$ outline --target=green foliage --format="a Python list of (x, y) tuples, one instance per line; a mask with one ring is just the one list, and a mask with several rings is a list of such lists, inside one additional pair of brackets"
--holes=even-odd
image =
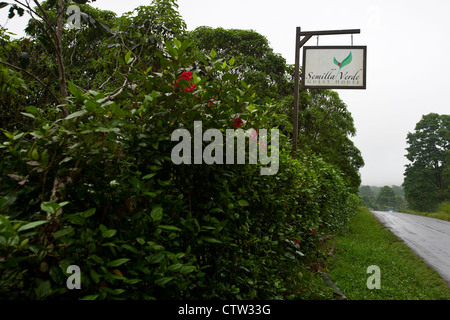
[(404, 212), (406, 209), (406, 202), (404, 198), (404, 192), (402, 187), (393, 185), (392, 187), (386, 186), (382, 187), (370, 186), (366, 185), (359, 188), (359, 195), (364, 206), (371, 209), (371, 210), (386, 211), (389, 207), (393, 207), (395, 211), (400, 211)]
[[(425, 264), (423, 260), (416, 255), (396, 236), (380, 224), (378, 220), (364, 208), (360, 208), (349, 224), (349, 233), (340, 235), (334, 240), (334, 256), (329, 261), (329, 273), (336, 284), (350, 300), (448, 300), (450, 296), (450, 288), (437, 272)], [(381, 283), (380, 289), (367, 289), (368, 279), (371, 275), (367, 268), (372, 265), (380, 267)]]
[[(106, 99), (104, 93), (92, 92), (84, 94), (73, 84), (68, 84), (72, 95), (69, 99), (70, 116), (50, 122), (35, 109), (29, 115), (39, 123), (33, 131), (21, 133), (5, 132), (6, 140), (2, 147), (3, 158), (1, 182), (4, 200), (3, 213), (13, 219), (33, 219), (47, 222), (38, 232), (16, 242), (33, 244), (33, 249), (26, 258), (15, 263), (9, 261), (23, 256), (2, 256), (9, 263), (3, 277), (14, 284), (2, 288), (5, 295), (14, 286), (19, 287), (16, 297), (44, 298), (61, 295), (82, 298), (282, 298), (296, 293), (295, 282), (291, 284), (292, 272), (301, 262), (301, 257), (313, 250), (316, 233), (330, 232), (343, 227), (355, 208), (355, 201), (349, 194), (338, 172), (325, 162), (315, 158), (293, 159), (283, 151), (280, 156), (280, 173), (273, 176), (261, 176), (256, 165), (174, 165), (169, 156), (173, 144), (169, 141), (172, 130), (180, 127), (191, 128), (194, 120), (203, 120), (203, 128), (232, 128), (234, 116), (237, 111), (248, 127), (263, 128), (270, 119), (266, 112), (269, 105), (251, 104), (253, 93), (249, 88), (236, 86), (229, 66), (209, 57), (204, 58), (204, 77), (194, 76), (190, 81), (197, 85), (194, 92), (179, 90), (190, 83), (173, 85), (183, 66), (178, 62), (188, 44), (175, 41), (166, 45), (168, 56), (160, 55), (160, 62), (165, 70), (161, 73), (134, 70), (132, 75), (141, 89), (133, 98), (134, 106), (130, 106), (130, 93), (123, 93), (117, 102)], [(73, 263), (82, 268), (82, 290), (72, 291), (65, 289), (65, 268)], [(64, 203), (49, 202), (56, 180), (60, 186), (59, 197)], [(221, 72), (221, 78), (207, 76)], [(210, 105), (212, 95), (215, 103)]]
[[(263, 103), (272, 99), (277, 102), (270, 110), (277, 118), (273, 123), (289, 137), (292, 133), (292, 107), (293, 67), (287, 65), (283, 58), (272, 51), (265, 37), (251, 30), (243, 30), (203, 27), (198, 27), (189, 34), (200, 51), (209, 53), (212, 49), (216, 56), (226, 61), (232, 59), (235, 67), (233, 71), (238, 79), (242, 79), (247, 83), (253, 85), (256, 94), (254, 102)], [(329, 90), (310, 90), (300, 92), (299, 133), (299, 146), (305, 151), (321, 156), (326, 162), (331, 163), (344, 173), (346, 182), (353, 193), (357, 193), (361, 180), (358, 170), (365, 164), (360, 152), (349, 138), (356, 134), (352, 116), (336, 92)]]
[(357, 193), (361, 182), (359, 173), (359, 169), (364, 165), (364, 161), (359, 150), (354, 145), (350, 138), (356, 134), (353, 119), (344, 102), (341, 100), (336, 92), (329, 90), (316, 90), (302, 91), (300, 96), (299, 103), (301, 107), (299, 114), (299, 144), (302, 148), (320, 156), (327, 162), (333, 164), (344, 173), (345, 180), (353, 193)]
[[(64, 105), (27, 106), (21, 113), (30, 123), (26, 126), (2, 130), (0, 176), (0, 297), (11, 299), (277, 299), (298, 297), (301, 291), (299, 275), (307, 258), (314, 257), (318, 236), (344, 230), (359, 201), (350, 191), (345, 177), (335, 166), (306, 151), (297, 158), (290, 157), (289, 136), (281, 131), (280, 136), (279, 171), (276, 175), (261, 176), (261, 164), (217, 165), (175, 165), (171, 158), (173, 131), (182, 127), (193, 133), (194, 121), (202, 121), (203, 133), (208, 129), (234, 129), (238, 116), (244, 129), (288, 128), (285, 100), (279, 103), (260, 98), (256, 87), (239, 78), (238, 58), (222, 58), (213, 50), (201, 54), (183, 33), (185, 27), (176, 10), (175, 1), (155, 1), (152, 6), (140, 8), (119, 18), (86, 7), (82, 9), (91, 15), (108, 22), (115, 35), (103, 37), (103, 42), (90, 43), (87, 29), (66, 36), (64, 41), (79, 40), (80, 46), (69, 46), (64, 58), (77, 60), (76, 64), (67, 68), (72, 80), (68, 82), (69, 95)], [(81, 290), (69, 290), (66, 285), (67, 267), (75, 264), (81, 268)], [(62, 110), (66, 106), (70, 113), (62, 119)], [(39, 29), (29, 29), (39, 39)], [(45, 63), (44, 70), (53, 69)]]
[(448, 168), (448, 157), (450, 141), (450, 116), (431, 113), (423, 117), (416, 125), (414, 133), (408, 133), (407, 138), (408, 148), (406, 157), (411, 163), (406, 166), (404, 185), (406, 198), (411, 209), (421, 211), (434, 211), (439, 203), (448, 199), (449, 182), (447, 174)]
[(274, 99), (280, 99), (292, 93), (292, 86), (289, 79), (289, 69), (284, 58), (280, 55), (273, 52), (269, 45), (268, 41), (263, 35), (251, 30), (244, 30), (203, 27), (195, 28), (190, 35), (196, 46), (203, 52), (208, 53), (213, 49), (217, 57), (229, 62), (233, 58), (233, 64), (237, 67), (232, 71), (238, 75), (238, 79), (254, 86), (257, 102), (263, 103), (265, 98)]
[(376, 201), (379, 207), (395, 207), (395, 194), (393, 190), (388, 186), (383, 186), (377, 196)]

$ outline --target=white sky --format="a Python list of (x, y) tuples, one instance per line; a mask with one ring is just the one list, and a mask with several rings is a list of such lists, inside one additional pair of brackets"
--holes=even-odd
[[(351, 29), (361, 29), (361, 33), (353, 36), (353, 45), (367, 45), (367, 90), (337, 90), (354, 118), (357, 134), (352, 140), (361, 151), (366, 166), (360, 170), (363, 185), (401, 185), (403, 181), (404, 166), (407, 162), (406, 155), (406, 134), (412, 131), (422, 115), (430, 113), (449, 114), (450, 61), (450, 0), (430, 0), (426, 1), (410, 0), (316, 0), (312, 1), (290, 0), (269, 1), (265, 0), (178, 0), (179, 10), (189, 30), (204, 26), (254, 30), (266, 37), (274, 51), (282, 55), (290, 64), (294, 64), (295, 44), (295, 30), (298, 25), (304, 31)], [(142, 5), (149, 5), (151, 0), (97, 0), (92, 6), (113, 11), (119, 15)], [(319, 38), (319, 45), (351, 45), (351, 35), (334, 36), (323, 36)], [(28, 18), (24, 17), (11, 19), (6, 26), (13, 32), (20, 33)], [(4, 25), (7, 20), (7, 8), (0, 10), (0, 24)], [(318, 40), (314, 37), (306, 45), (316, 45)]]

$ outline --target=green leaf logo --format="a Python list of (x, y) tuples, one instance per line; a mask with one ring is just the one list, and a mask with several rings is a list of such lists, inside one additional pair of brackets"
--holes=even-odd
[(339, 68), (338, 74), (341, 69), (342, 68), (347, 65), (351, 63), (352, 61), (352, 53), (350, 52), (348, 56), (341, 62), (339, 63), (336, 59), (335, 57), (334, 60), (334, 64), (335, 64), (340, 67)]

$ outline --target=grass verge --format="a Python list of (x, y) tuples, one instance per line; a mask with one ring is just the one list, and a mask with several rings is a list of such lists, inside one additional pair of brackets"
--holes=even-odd
[(450, 202), (448, 201), (447, 201), (440, 204), (437, 209), (436, 212), (421, 212), (410, 210), (405, 210), (401, 212), (403, 212), (412, 214), (425, 216), (429, 217), (443, 220), (448, 221), (450, 221)]
[[(383, 226), (366, 208), (360, 208), (358, 212), (349, 223), (349, 232), (328, 241), (327, 245), (334, 249), (334, 254), (328, 259), (327, 268), (330, 276), (349, 300), (433, 300), (450, 299), (450, 287), (440, 278), (439, 274), (430, 268), (394, 235)], [(368, 266), (377, 265), (380, 269), (381, 289), (367, 289), (367, 280), (373, 273), (367, 273)]]

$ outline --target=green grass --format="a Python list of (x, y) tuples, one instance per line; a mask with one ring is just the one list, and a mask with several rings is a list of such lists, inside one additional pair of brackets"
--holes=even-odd
[(443, 220), (448, 221), (450, 221), (450, 201), (447, 201), (440, 204), (437, 209), (436, 212), (421, 212), (409, 210), (406, 210), (403, 212), (412, 214), (425, 216)]
[[(450, 299), (450, 288), (440, 277), (437, 272), (431, 269), (395, 236), (381, 225), (367, 209), (361, 208), (350, 222), (349, 227), (349, 232), (334, 239), (332, 245), (335, 251), (333, 257), (328, 259), (328, 272), (333, 280), (349, 300), (427, 300)], [(381, 289), (368, 289), (366, 283), (371, 274), (367, 273), (367, 268), (372, 265), (380, 267), (381, 279)]]

